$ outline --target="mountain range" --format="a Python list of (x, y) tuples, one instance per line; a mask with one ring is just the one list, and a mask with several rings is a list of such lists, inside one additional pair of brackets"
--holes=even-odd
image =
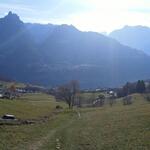
[(25, 23), (21, 21), (18, 15), (10, 12), (6, 16), (0, 19), (0, 75), (15, 80), (22, 82), (29, 82), (35, 84), (40, 84), (48, 86), (56, 86), (67, 82), (74, 79), (79, 81), (82, 88), (110, 87), (114, 87), (123, 84), (128, 81), (135, 81), (139, 79), (148, 79), (150, 76), (150, 70), (148, 69), (150, 65), (150, 56), (141, 51), (134, 48), (131, 48), (120, 43), (114, 39), (95, 32), (82, 32), (78, 30), (78, 29), (71, 25), (61, 25), (45, 24), (47, 25), (39, 24)]
[(126, 26), (121, 29), (117, 30), (114, 31), (109, 34), (109, 36), (115, 39), (121, 43), (130, 47), (138, 49), (143, 51), (149, 55), (150, 55), (150, 41), (149, 43), (150, 35), (150, 28), (148, 27), (142, 26), (138, 25), (140, 26)]

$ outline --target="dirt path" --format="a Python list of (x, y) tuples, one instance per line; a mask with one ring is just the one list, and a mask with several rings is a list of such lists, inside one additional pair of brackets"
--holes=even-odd
[[(71, 119), (71, 120), (68, 121), (67, 119), (68, 123), (67, 121), (66, 124), (62, 126), (62, 124), (59, 124), (61, 125), (57, 128), (53, 129), (49, 132), (48, 132), (46, 136), (42, 137), (41, 138), (40, 140), (35, 142), (36, 143), (32, 143), (29, 147), (28, 150), (40, 150), (40, 149), (44, 144), (49, 143), (47, 142), (51, 140), (50, 139), (54, 136), (58, 129), (59, 131), (60, 129), (63, 130), (67, 128), (69, 128), (69, 125), (70, 127), (75, 120)], [(56, 149), (60, 149), (60, 146), (59, 139), (56, 139)]]
[(38, 141), (34, 143), (31, 144), (33, 145), (30, 145), (28, 150), (39, 150), (39, 148), (43, 146), (43, 144), (48, 142), (51, 137), (56, 133), (56, 128), (54, 131), (54, 129), (48, 133), (45, 137), (43, 137)]
[(81, 118), (81, 114), (79, 110), (78, 109), (76, 110), (79, 120)]

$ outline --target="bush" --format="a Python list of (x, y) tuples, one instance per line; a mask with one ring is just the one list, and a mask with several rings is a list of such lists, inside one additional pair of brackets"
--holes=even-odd
[(56, 109), (63, 109), (63, 107), (59, 105), (58, 106), (57, 104)]
[(150, 95), (146, 95), (148, 96), (145, 96), (145, 98), (149, 103), (150, 101)]
[(132, 103), (132, 97), (131, 96), (127, 96), (123, 98), (123, 105), (131, 105)]

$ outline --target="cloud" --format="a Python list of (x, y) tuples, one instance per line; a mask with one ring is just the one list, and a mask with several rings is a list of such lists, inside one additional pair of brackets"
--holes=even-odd
[[(87, 0), (89, 6), (90, 4), (91, 8), (88, 12), (84, 12), (78, 15), (74, 14), (75, 15), (70, 15), (69, 21), (68, 22), (73, 24), (82, 30), (86, 30), (98, 31), (100, 32), (105, 31), (110, 32), (115, 29), (120, 28), (126, 25), (132, 25), (130, 26), (139, 25), (143, 25), (150, 26), (150, 15), (149, 11), (150, 5), (150, 1), (146, 0), (114, 0), (112, 1), (108, 0), (102, 1), (104, 0)], [(81, 1), (83, 2), (85, 0)]]
[(6, 9), (7, 10), (22, 11), (28, 11), (32, 12), (34, 10), (28, 6), (24, 5), (16, 4), (9, 4), (5, 3), (7, 4), (0, 3), (0, 9), (2, 10)]
[(68, 24), (72, 24), (76, 26), (80, 29), (86, 31), (91, 30), (100, 32), (105, 31), (109, 32), (117, 28), (121, 28), (125, 25), (143, 25), (150, 26), (150, 0), (43, 0), (45, 1), (38, 0), (34, 1), (28, 0), (3, 0), (0, 3), (0, 15), (2, 16), (4, 13), (9, 11), (10, 9), (19, 15), (26, 22), (36, 22), (45, 23), (64, 24), (64, 23)]

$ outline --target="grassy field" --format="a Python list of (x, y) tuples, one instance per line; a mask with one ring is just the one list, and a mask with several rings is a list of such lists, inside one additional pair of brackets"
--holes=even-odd
[(24, 88), (26, 85), (24, 83), (12, 82), (14, 81), (10, 82), (2, 81), (0, 79), (0, 87), (4, 87), (8, 88), (12, 85), (15, 85), (16, 88)]
[(82, 96), (83, 99), (96, 98), (100, 95), (106, 95), (106, 92), (97, 92), (93, 93), (83, 93)]
[[(39, 123), (31, 125), (11, 126), (0, 126), (0, 149), (3, 150), (150, 150), (150, 103), (145, 100), (142, 95), (135, 94), (133, 97), (133, 104), (128, 106), (123, 106), (121, 100), (117, 101), (117, 103), (112, 107), (106, 105), (101, 108), (93, 108), (75, 109), (71, 111), (66, 109), (64, 104), (62, 104), (64, 107), (64, 111), (57, 115), (55, 117), (44, 123)], [(40, 95), (28, 95), (21, 98), (21, 100), (17, 100), (13, 102), (11, 101), (0, 101), (0, 114), (6, 113), (7, 111), (11, 110), (11, 112), (21, 118), (35, 118), (44, 115), (53, 111), (57, 103), (55, 102), (53, 97), (48, 96), (39, 94)], [(81, 116), (79, 118), (79, 112)]]
[[(39, 117), (41, 117), (50, 113), (53, 111), (58, 103), (56, 102), (52, 96), (49, 96), (45, 94), (27, 94), (18, 99), (14, 100), (0, 100), (0, 116), (1, 116), (5, 114), (14, 114), (17, 118), (22, 119), (35, 119)], [(62, 106), (66, 106), (65, 105), (61, 103)]]

